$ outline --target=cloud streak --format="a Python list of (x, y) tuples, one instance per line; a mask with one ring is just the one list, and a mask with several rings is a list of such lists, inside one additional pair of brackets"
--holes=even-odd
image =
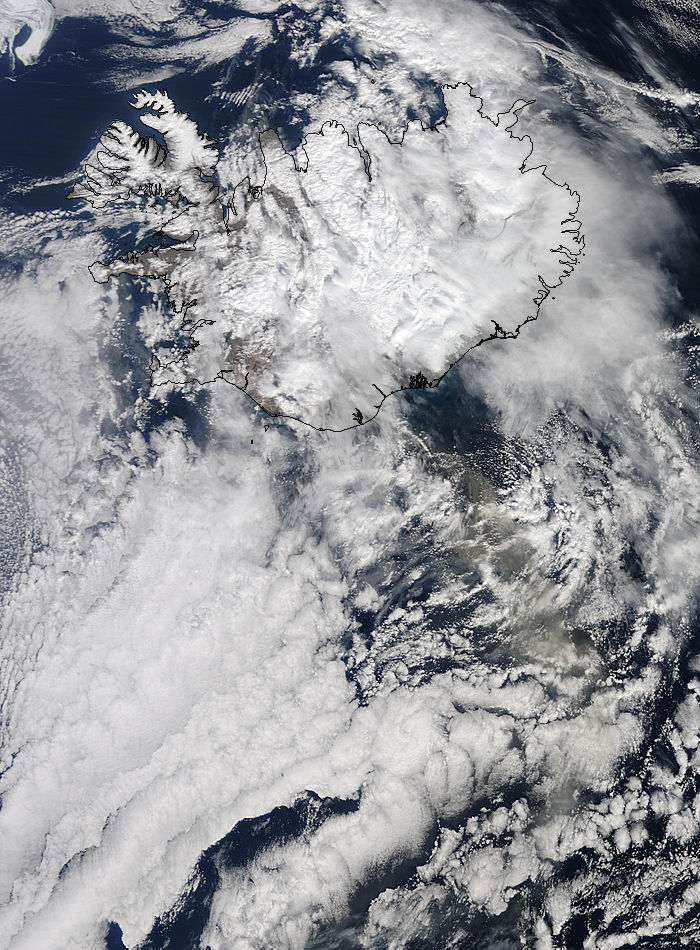
[[(402, 4), (379, 16), (366, 4), (351, 4), (347, 20), (370, 52), (393, 29), (399, 66), (388, 67), (386, 87), (410, 94), (420, 70), (440, 81), (467, 53), (481, 93), (506, 106), (525, 93), (538, 101), (523, 124), (559, 178), (577, 183), (586, 220), (586, 262), (517, 341), (496, 342), (462, 367), (447, 389), (393, 401), (372, 427), (336, 436), (264, 425), (264, 417), (233, 387), (212, 387), (198, 403), (156, 405), (145, 388), (145, 349), (168, 310), (146, 283), (94, 284), (85, 265), (114, 251), (115, 235), (74, 209), (5, 219), (10, 265), (3, 275), (3, 433), (17, 460), (12, 489), (26, 497), (27, 543), (3, 605), (0, 924), (13, 950), (46, 945), (101, 946), (109, 920), (117, 921), (130, 948), (145, 940), (156, 917), (174, 906), (201, 854), (241, 821), (295, 802), (305, 791), (358, 804), (287, 841), (269, 839), (250, 860), (223, 873), (202, 937), (215, 950), (233, 945), (298, 947), (353, 920), (358, 945), (404, 946), (411, 938), (466, 940), (475, 920), (487, 935), (505, 906), (522, 899), (519, 927), (545, 947), (567, 944), (576, 915), (603, 909), (594, 937), (617, 939), (615, 916), (645, 899), (642, 886), (614, 876), (619, 855), (644, 854), (651, 831), (662, 826), (665, 858), (658, 860), (654, 894), (665, 895), (678, 875), (677, 848), (692, 861), (698, 818), (685, 792), (696, 770), (697, 669), (688, 651), (696, 592), (697, 482), (690, 432), (697, 401), (685, 384), (685, 350), (668, 325), (679, 297), (657, 248), (682, 249), (683, 229), (677, 210), (640, 156), (651, 135), (665, 137), (649, 104), (600, 80), (588, 88), (598, 140), (570, 121), (578, 116), (516, 24), (483, 8)], [(626, 932), (674, 932), (660, 901)], [(689, 872), (677, 904), (679, 920), (696, 903)], [(479, 441), (487, 431), (501, 461), (495, 478)], [(589, 871), (566, 872), (585, 848)], [(565, 93), (587, 77), (556, 77)], [(665, 733), (678, 768), (670, 768)]]

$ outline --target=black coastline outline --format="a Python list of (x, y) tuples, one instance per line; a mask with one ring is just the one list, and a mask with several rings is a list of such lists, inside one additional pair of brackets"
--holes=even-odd
[[(269, 418), (293, 421), (319, 432), (341, 433), (366, 425), (376, 419), (386, 400), (399, 393), (437, 388), (451, 370), (476, 349), (493, 340), (517, 339), (524, 326), (538, 319), (542, 305), (556, 288), (561, 287), (585, 254), (585, 236), (581, 233), (582, 223), (577, 219), (582, 196), (565, 182), (558, 182), (547, 174), (547, 163), (526, 168), (536, 146), (529, 135), (516, 135), (513, 131), (520, 119), (520, 112), (537, 100), (517, 98), (509, 109), (497, 113), (495, 119), (484, 113), (484, 99), (474, 93), (470, 82), (442, 83), (440, 89), (445, 115), (432, 125), (426, 125), (420, 120), (414, 120), (406, 125), (399, 139), (393, 141), (385, 130), (373, 123), (359, 123), (357, 127), (357, 143), (343, 125), (335, 120), (324, 122), (320, 130), (308, 133), (293, 153), (285, 149), (277, 130), (270, 128), (258, 132), (258, 145), (265, 171), (262, 182), (252, 185), (249, 175), (239, 182), (234, 191), (247, 184), (247, 197), (254, 202), (263, 194), (268, 172), (261, 138), (272, 131), (284, 152), (291, 157), (297, 172), (306, 174), (308, 170), (308, 156), (305, 164), (299, 164), (295, 153), (306, 155), (305, 146), (310, 136), (321, 134), (324, 127), (330, 125), (341, 129), (347, 138), (348, 146), (357, 150), (362, 158), (367, 176), (372, 181), (372, 158), (361, 143), (361, 127), (373, 128), (383, 134), (391, 146), (402, 146), (409, 126), (418, 122), (422, 131), (439, 133), (446, 124), (448, 113), (443, 90), (466, 87), (471, 98), (478, 101), (477, 115), (498, 128), (502, 116), (514, 116), (514, 121), (504, 131), (513, 139), (529, 143), (530, 147), (518, 170), (522, 174), (538, 172), (552, 184), (565, 190), (576, 203), (569, 216), (561, 221), (561, 233), (572, 235), (571, 242), (579, 246), (573, 252), (563, 246), (549, 249), (551, 253), (561, 255), (562, 270), (556, 283), (549, 285), (537, 274), (541, 288), (533, 300), (535, 311), (527, 316), (512, 331), (505, 331), (495, 320), (493, 332), (477, 341), (451, 362), (439, 376), (427, 380), (421, 370), (409, 375), (409, 383), (385, 393), (376, 383), (372, 384), (380, 397), (371, 416), (366, 416), (357, 408), (351, 413), (354, 423), (338, 428), (315, 425), (296, 415), (267, 408), (248, 391), (248, 372), (242, 386), (225, 377), (233, 370), (221, 370), (211, 379), (203, 381), (194, 376), (181, 384), (170, 380), (159, 383), (154, 382), (154, 374), (158, 369), (183, 363), (199, 344), (194, 335), (200, 326), (216, 322), (208, 319), (192, 320), (187, 317), (188, 311), (198, 303), (196, 299), (185, 302), (179, 310), (169, 294), (170, 280), (168, 276), (144, 275), (150, 279), (162, 281), (167, 302), (172, 311), (184, 315), (178, 332), (190, 337), (191, 342), (183, 346), (181, 357), (162, 364), (154, 352), (149, 367), (152, 387), (173, 386), (182, 389), (213, 384), (218, 379), (238, 389), (254, 402)], [(220, 202), (226, 231), (230, 234), (229, 217), (237, 214), (231, 198), (225, 205)], [(96, 260), (89, 269), (94, 280), (99, 283), (92, 271), (95, 266), (105, 267)], [(197, 169), (203, 182), (213, 184), (212, 180)], [(160, 248), (149, 245), (143, 249), (157, 254)], [(129, 252), (125, 257), (113, 259), (126, 262), (135, 252)], [(181, 210), (169, 220), (175, 220), (180, 214)], [(211, 205), (216, 204), (218, 189)]]

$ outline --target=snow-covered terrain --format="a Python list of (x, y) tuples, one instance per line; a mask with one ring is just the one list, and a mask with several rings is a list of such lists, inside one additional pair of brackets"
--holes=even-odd
[[(43, 68), (92, 63), (78, 123), (59, 130), (77, 138), (71, 168), (46, 165), (56, 186), (3, 171), (0, 350), (0, 945), (13, 950), (440, 948), (671, 950), (700, 943), (700, 703), (697, 335), (696, 91), (673, 80), (623, 25), (611, 45), (629, 52), (630, 66), (592, 55), (575, 30), (543, 18), (469, 2), (245, 3), (250, 17), (224, 3), (77, 2), (58, 6), (52, 45), (6, 87), (40, 109)], [(500, 300), (533, 299), (552, 265), (574, 197), (535, 171), (518, 172), (530, 146), (508, 132), (532, 137), (532, 163), (579, 193), (586, 255), (515, 338), (496, 338), (472, 351), (434, 388), (388, 398), (373, 423), (335, 434), (270, 417), (233, 384), (151, 384), (153, 348), (163, 368), (185, 343), (161, 280), (137, 276), (164, 261), (171, 297), (202, 306), (201, 342), (187, 361), (227, 359), (226, 329), (264, 310), (287, 321), (315, 285), (345, 314), (362, 260), (389, 298), (387, 259), (400, 275), (403, 308), (369, 310), (367, 327), (398, 361), (412, 351), (427, 369), (436, 343), (449, 363), (446, 298), (425, 307), (428, 259), (451, 268), (455, 297), (489, 277)], [(307, 347), (328, 384), (376, 378), (356, 358), (364, 340), (329, 350), (328, 369), (306, 333), (274, 338), (275, 356), (289, 347), (289, 378), (273, 392), (321, 411), (291, 358)], [(98, 140), (151, 70), (172, 100), (148, 92), (135, 100), (158, 142), (144, 151), (124, 121)], [(468, 333), (507, 324), (481, 296), (453, 317)], [(236, 261), (259, 291), (239, 287), (244, 313), (216, 309), (237, 281)], [(437, 130), (442, 85), (469, 82), (491, 123), (464, 86), (446, 91), (448, 122)], [(321, 335), (346, 329), (320, 306), (309, 310)], [(419, 349), (422, 320), (447, 328)], [(362, 142), (363, 154), (325, 121), (335, 118)], [(288, 302), (285, 288), (303, 273), (312, 283)], [(379, 317), (407, 332), (399, 347), (381, 328)], [(261, 130), (273, 125), (294, 149), (291, 156)], [(103, 278), (131, 253), (131, 275)], [(78, 47), (83, 30), (109, 45)], [(236, 187), (248, 171), (262, 192)], [(515, 126), (510, 106), (528, 99)], [(64, 200), (71, 187), (93, 202)], [(498, 231), (511, 206), (523, 210)], [(436, 183), (422, 178), (425, 155)]]
[(171, 333), (184, 330), (185, 346), (153, 357), (153, 385), (211, 383), (218, 377), (243, 389), (271, 415), (291, 417), (319, 428), (341, 430), (374, 418), (387, 395), (401, 389), (434, 387), (461, 356), (490, 338), (517, 335), (521, 326), (536, 318), (542, 303), (573, 269), (583, 251), (576, 192), (547, 178), (544, 166), (525, 168), (533, 150), (531, 140), (514, 132), (523, 100), (494, 120), (482, 114), (482, 101), (463, 84), (444, 88), (447, 117), (428, 129), (415, 120), (395, 143), (377, 127), (363, 124), (352, 132), (331, 121), (305, 138), (294, 156), (288, 155), (274, 131), (260, 135), (264, 180), (241, 182), (223, 211), (211, 178), (219, 157), (214, 145), (164, 94), (139, 93), (133, 103), (145, 125), (163, 134), (164, 147), (119, 122), (102, 137), (82, 183), (72, 193), (100, 208), (136, 197), (157, 213), (171, 203), (173, 215), (160, 225), (157, 245), (90, 268), (98, 283), (123, 274), (162, 279), (173, 316)]
[[(0, 0), (0, 55), (7, 49), (12, 65), (15, 57), (23, 64), (30, 65), (38, 59), (45, 44), (53, 31), (54, 21), (54, 10), (49, 0)], [(29, 35), (16, 45), (16, 41), (23, 29), (28, 29)]]

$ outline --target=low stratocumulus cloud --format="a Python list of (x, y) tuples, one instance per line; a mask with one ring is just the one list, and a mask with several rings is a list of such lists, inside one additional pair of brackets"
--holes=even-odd
[[(431, 402), (445, 415), (442, 391), (389, 399), (372, 426), (337, 435), (275, 425), (235, 388), (216, 382), (196, 409), (197, 439), (183, 416), (160, 421), (146, 386), (148, 352), (141, 339), (129, 374), (117, 378), (108, 354), (129, 339), (129, 314), (140, 294), (141, 329), (169, 329), (161, 294), (129, 276), (96, 285), (86, 266), (114, 249), (85, 211), (44, 212), (4, 221), (9, 238), (3, 322), (2, 429), (12, 450), (22, 512), (13, 535), (19, 569), (3, 605), (0, 926), (12, 950), (50, 946), (101, 947), (108, 921), (119, 921), (126, 946), (135, 947), (177, 902), (200, 855), (242, 820), (292, 803), (304, 792), (354, 802), (353, 808), (222, 873), (201, 946), (303, 948), (320, 930), (359, 912), (358, 945), (400, 947), (419, 934), (429, 939), (436, 906), (456, 945), (466, 937), (454, 897), (466, 895), (470, 914), (499, 914), (536, 879), (547, 881), (582, 847), (596, 855), (593, 890), (614, 855), (645, 844), (647, 818), (666, 820), (673, 842), (698, 835), (698, 812), (682, 801), (679, 776), (697, 754), (697, 677), (668, 724), (680, 771), (650, 757), (638, 777), (621, 777), (620, 764), (645, 751), (645, 731), (682, 650), (693, 592), (697, 480), (688, 458), (683, 406), (691, 404), (666, 318), (676, 294), (657, 249), (675, 242), (683, 223), (640, 156), (649, 135), (663, 137), (639, 90), (612, 88), (597, 74), (595, 103), (604, 132), (594, 149), (565, 119), (573, 107), (552, 89), (546, 52), (504, 16), (474, 5), (398, 3), (389, 9), (349, 0), (343, 14), (367, 57), (379, 60), (390, 34), (392, 62), (368, 119), (392, 128), (395, 102), (415, 94), (418, 110), (427, 102), (416, 76), (440, 82), (471, 81), (494, 115), (522, 98), (538, 100), (521, 117), (536, 146), (530, 163), (579, 191), (587, 245), (580, 266), (516, 340), (491, 341), (453, 371), (450, 399), (466, 392), (483, 403), (500, 440), (508, 476), (493, 485), (465, 449), (432, 429)], [(543, 950), (565, 927), (578, 891), (557, 878), (531, 927)], [(344, 123), (361, 120), (355, 100), (337, 93)], [(237, 162), (223, 141), (221, 176), (234, 184)], [(312, 120), (329, 118), (321, 100), (307, 104)], [(410, 890), (397, 885), (395, 869), (415, 874)], [(662, 933), (662, 912), (651, 907), (648, 927)], [(689, 882), (677, 913), (697, 900)], [(387, 888), (370, 905), (377, 879)]]

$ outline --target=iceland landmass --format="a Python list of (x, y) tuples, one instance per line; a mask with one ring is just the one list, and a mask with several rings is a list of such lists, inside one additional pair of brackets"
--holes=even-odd
[(222, 380), (243, 390), (270, 415), (290, 418), (322, 430), (340, 431), (373, 420), (386, 398), (404, 389), (433, 389), (465, 354), (489, 340), (517, 336), (524, 324), (536, 319), (545, 300), (570, 275), (583, 254), (578, 193), (548, 177), (546, 166), (527, 167), (533, 148), (530, 138), (514, 134), (523, 99), (492, 120), (467, 83), (443, 87), (446, 117), (430, 127), (411, 121), (399, 141), (392, 141), (377, 126), (361, 124), (352, 134), (333, 120), (306, 136), (294, 153), (287, 152), (272, 129), (258, 136), (266, 171), (261, 181), (242, 180), (229, 197), (223, 197), (215, 179), (219, 149), (164, 92), (139, 92), (131, 102), (144, 124), (161, 135), (144, 138), (122, 121), (106, 130), (71, 195), (104, 210), (128, 205), (158, 211), (161, 220), (145, 248), (90, 267), (98, 283), (123, 274), (161, 281), (172, 323), (155, 346), (150, 365), (153, 387), (195, 387)]

